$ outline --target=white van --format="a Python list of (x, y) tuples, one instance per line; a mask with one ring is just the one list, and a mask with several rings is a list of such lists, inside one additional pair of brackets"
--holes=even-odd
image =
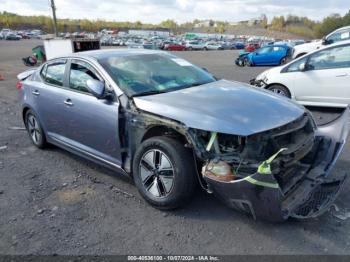
[(293, 56), (292, 54), (293, 59), (304, 55), (310, 52), (324, 47), (330, 44), (340, 41), (349, 40), (350, 38), (350, 26), (346, 26), (338, 29), (329, 34), (321, 40), (319, 40), (309, 43), (302, 44), (294, 47)]

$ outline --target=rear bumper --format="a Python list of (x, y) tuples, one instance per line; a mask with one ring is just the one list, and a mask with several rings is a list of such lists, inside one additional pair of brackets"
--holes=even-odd
[(303, 219), (307, 218), (316, 217), (327, 211), (338, 195), (346, 178), (346, 174), (329, 174), (342, 152), (348, 133), (349, 108), (347, 108), (339, 118), (326, 125), (318, 127), (316, 134), (316, 139), (318, 142), (310, 152), (312, 155), (312, 164), (310, 170), (304, 175), (302, 180), (295, 184), (294, 188), (285, 196), (282, 192), (277, 181), (273, 175), (269, 175), (256, 173), (248, 177), (242, 179), (226, 182), (215, 180), (209, 177), (203, 176), (210, 188), (216, 195), (230, 206), (250, 214), (255, 218), (259, 218), (270, 221), (283, 221), (291, 217)]

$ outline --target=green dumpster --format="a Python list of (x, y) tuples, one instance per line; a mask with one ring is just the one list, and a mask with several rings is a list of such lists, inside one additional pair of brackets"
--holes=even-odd
[(43, 45), (38, 45), (40, 46), (37, 46), (33, 48), (32, 49), (32, 53), (37, 59), (38, 63), (42, 63), (46, 61), (46, 59), (45, 50)]

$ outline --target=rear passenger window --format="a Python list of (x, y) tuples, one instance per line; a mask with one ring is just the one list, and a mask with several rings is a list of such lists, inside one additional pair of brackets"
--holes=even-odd
[(96, 74), (91, 67), (87, 64), (83, 62), (79, 62), (79, 63), (72, 61), (71, 66), (69, 78), (69, 87), (74, 90), (82, 92), (89, 93), (87, 86), (87, 81), (90, 79), (100, 80), (99, 79)]
[(49, 64), (44, 68), (42, 72), (42, 76), (47, 83), (59, 86), (63, 86), (64, 77), (65, 69), (65, 63), (55, 63), (53, 64)]

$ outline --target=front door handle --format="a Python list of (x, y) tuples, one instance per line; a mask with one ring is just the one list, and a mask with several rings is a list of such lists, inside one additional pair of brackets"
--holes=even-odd
[(346, 77), (347, 75), (345, 72), (344, 74), (336, 75), (336, 77)]
[(41, 95), (40, 94), (38, 90), (34, 90), (32, 93), (33, 95), (37, 96)]
[(73, 104), (71, 100), (72, 99), (67, 99), (64, 101), (64, 105), (65, 104), (68, 106), (73, 106)]

